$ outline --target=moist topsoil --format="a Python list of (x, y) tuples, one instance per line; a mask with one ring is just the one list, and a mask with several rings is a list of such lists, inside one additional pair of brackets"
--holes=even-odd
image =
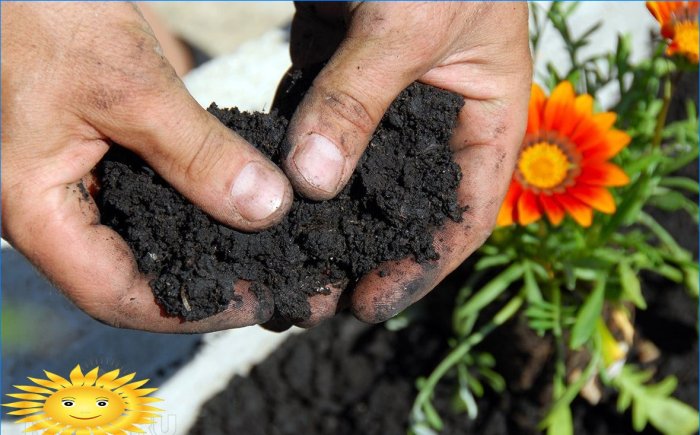
[[(350, 289), (359, 278), (385, 261), (412, 258), (421, 263), (437, 259), (431, 233), (448, 219), (460, 221), (464, 208), (457, 203), (456, 190), (462, 173), (449, 152), (448, 142), (463, 102), (462, 98), (446, 91), (416, 83), (401, 93), (386, 113), (348, 184), (334, 200), (315, 202), (296, 196), (288, 216), (278, 225), (259, 233), (243, 233), (217, 223), (172, 188), (139, 158), (120, 147), (114, 147), (103, 160), (98, 175), (102, 184), (97, 198), (102, 223), (114, 228), (128, 243), (134, 253), (140, 271), (152, 278), (150, 284), (157, 300), (167, 314), (195, 321), (219, 312), (238, 300), (233, 289), (237, 280), (249, 280), (257, 290), (261, 284), (273, 292), (276, 317), (296, 321), (308, 318), (310, 310), (307, 298), (318, 293), (327, 293), (329, 285)], [(297, 72), (287, 76), (279, 91), (275, 110), (271, 113), (249, 113), (211, 106), (208, 111), (278, 164), (286, 154), (285, 134), (289, 118), (311, 83), (314, 74)]]
[[(205, 403), (190, 435), (242, 435), (406, 435), (408, 426), (408, 417), (417, 392), (415, 385), (417, 377), (427, 377), (449, 350), (447, 339), (451, 334), (449, 322), (455, 294), (472, 269), (465, 264), (411, 311), (415, 319), (405, 328), (393, 333), (383, 325), (365, 325), (348, 316), (339, 316), (310, 331), (291, 337), (246, 376), (235, 376), (224, 390)], [(552, 342), (533, 333), (523, 317), (509, 322), (486, 339), (477, 350), (490, 351), (496, 358), (496, 369), (506, 380), (506, 390), (499, 394), (486, 387), (485, 395), (477, 400), (478, 417), (471, 421), (465, 413), (454, 412), (452, 399), (458, 381), (450, 375), (437, 386), (434, 404), (445, 425), (441, 435), (526, 435), (543, 433), (536, 427), (546, 413), (551, 399), (551, 381), (554, 369)], [(637, 311), (635, 341), (648, 340), (660, 349), (661, 358), (640, 365), (655, 372), (654, 380), (658, 381), (669, 375), (677, 376), (679, 383), (673, 396), (698, 408), (698, 370), (697, 301), (688, 296), (684, 289), (663, 279), (646, 275), (643, 289), (649, 311)], [(614, 435), (633, 434), (630, 411), (620, 415), (616, 410), (616, 393), (604, 389), (601, 402), (595, 406), (578, 397), (573, 403), (574, 433), (578, 435)], [(639, 348), (634, 345), (629, 356), (631, 362), (638, 363)], [(685, 239), (697, 241), (697, 227)], [(659, 434), (650, 425), (641, 434)]]

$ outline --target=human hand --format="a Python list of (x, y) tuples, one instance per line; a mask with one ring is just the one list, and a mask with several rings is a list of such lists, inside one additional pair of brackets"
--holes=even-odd
[(135, 6), (129, 4), (99, 3), (2, 3), (2, 228), (4, 236), (79, 307), (99, 320), (116, 326), (170, 332), (197, 332), (244, 326), (264, 322), (272, 315), (272, 302), (258, 300), (243, 282), (235, 290), (242, 298), (242, 305), (198, 322), (186, 322), (163, 315), (149, 287), (147, 277), (140, 275), (129, 246), (111, 229), (99, 224), (98, 210), (86, 187), (92, 186), (91, 171), (115, 141), (136, 153), (180, 192), (219, 221), (241, 230), (258, 230), (274, 224), (288, 211), (292, 201), (292, 188), (283, 173), (254, 148), (197, 105), (162, 54), (157, 40)]
[[(283, 167), (296, 190), (309, 198), (322, 200), (334, 197), (348, 181), (372, 134), (387, 108), (401, 90), (416, 80), (460, 94), (465, 100), (451, 144), (456, 162), (460, 165), (463, 175), (458, 194), (460, 204), (468, 206), (461, 223), (449, 222), (435, 236), (435, 248), (441, 259), (434, 263), (420, 265), (409, 259), (379, 266), (386, 274), (371, 272), (361, 279), (352, 293), (350, 304), (355, 317), (368, 322), (379, 322), (389, 318), (424, 296), (486, 240), (493, 228), (500, 205), (508, 187), (525, 129), (531, 82), (531, 62), (528, 39), (528, 13), (526, 3), (373, 3), (345, 4), (298, 3), (292, 29), (291, 53), (294, 68), (302, 68), (330, 59), (316, 79), (292, 118), (288, 132), (290, 151)], [(335, 289), (328, 295), (315, 295), (309, 299), (313, 314), (302, 326), (311, 326), (336, 313), (342, 289)]]

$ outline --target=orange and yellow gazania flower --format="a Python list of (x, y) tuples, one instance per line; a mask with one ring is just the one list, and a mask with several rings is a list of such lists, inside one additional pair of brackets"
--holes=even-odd
[(617, 166), (608, 161), (630, 142), (630, 137), (622, 131), (612, 128), (616, 120), (616, 114), (611, 112), (593, 113), (593, 98), (587, 94), (576, 96), (572, 84), (564, 80), (553, 91), (548, 99), (539, 86), (533, 85), (531, 95), (527, 128), (512, 182), (498, 216), (497, 225), (502, 226), (516, 223), (527, 225), (536, 221), (545, 214), (552, 224), (558, 225), (568, 213), (579, 225), (586, 227), (591, 225), (594, 209), (604, 213), (614, 213), (617, 205), (607, 187), (626, 185), (629, 181), (628, 176)]
[(700, 49), (698, 19), (698, 9), (700, 2), (694, 1), (647, 1), (646, 6), (659, 23), (661, 30), (661, 35), (666, 38), (671, 40), (666, 51), (667, 55), (671, 56), (675, 54), (679, 54), (684, 56), (694, 63), (698, 64), (699, 53)]

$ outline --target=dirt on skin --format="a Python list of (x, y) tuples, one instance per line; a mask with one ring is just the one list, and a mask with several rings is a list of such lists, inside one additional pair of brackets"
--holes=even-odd
[[(101, 187), (97, 198), (102, 223), (115, 229), (131, 247), (141, 272), (152, 277), (151, 286), (157, 300), (167, 314), (194, 321), (212, 315), (239, 301), (233, 289), (239, 278), (269, 288), (274, 296), (275, 316), (294, 321), (306, 319), (311, 314), (307, 298), (315, 294), (328, 292), (328, 285), (351, 289), (357, 280), (383, 262), (411, 257), (421, 264), (437, 258), (432, 242), (432, 232), (448, 219), (459, 221), (465, 208), (457, 203), (456, 190), (462, 175), (447, 145), (464, 99), (454, 94), (421, 84), (413, 84), (398, 96), (383, 118), (349, 183), (335, 199), (318, 203), (296, 196), (290, 214), (276, 227), (257, 233), (243, 233), (217, 223), (172, 188), (139, 158), (116, 145), (104, 159), (99, 172)], [(311, 82), (311, 76), (297, 73), (287, 77), (286, 91), (280, 92), (277, 104), (281, 111), (268, 114), (240, 112), (236, 109), (221, 109), (212, 104), (209, 111), (279, 165), (286, 151), (284, 138), (289, 116)]]

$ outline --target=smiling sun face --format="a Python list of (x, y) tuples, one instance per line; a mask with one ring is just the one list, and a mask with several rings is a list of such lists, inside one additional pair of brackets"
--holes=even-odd
[(102, 388), (87, 386), (81, 386), (67, 388), (56, 392), (47, 399), (43, 408), (46, 414), (59, 423), (80, 427), (92, 427), (103, 426), (114, 421), (124, 413), (126, 406), (122, 398), (117, 394)]
[(146, 405), (161, 399), (146, 396), (157, 389), (153, 388), (141, 388), (148, 380), (129, 382), (134, 378), (135, 372), (119, 378), (119, 370), (113, 370), (98, 377), (99, 368), (95, 368), (83, 376), (79, 364), (70, 372), (70, 380), (46, 371), (47, 379), (28, 378), (37, 385), (15, 385), (22, 393), (7, 394), (22, 401), (4, 404), (4, 406), (17, 409), (7, 413), (11, 415), (25, 416), (16, 423), (32, 423), (24, 432), (41, 431), (45, 434), (68, 433), (86, 433), (105, 434), (144, 431), (135, 425), (151, 424), (161, 409)]

